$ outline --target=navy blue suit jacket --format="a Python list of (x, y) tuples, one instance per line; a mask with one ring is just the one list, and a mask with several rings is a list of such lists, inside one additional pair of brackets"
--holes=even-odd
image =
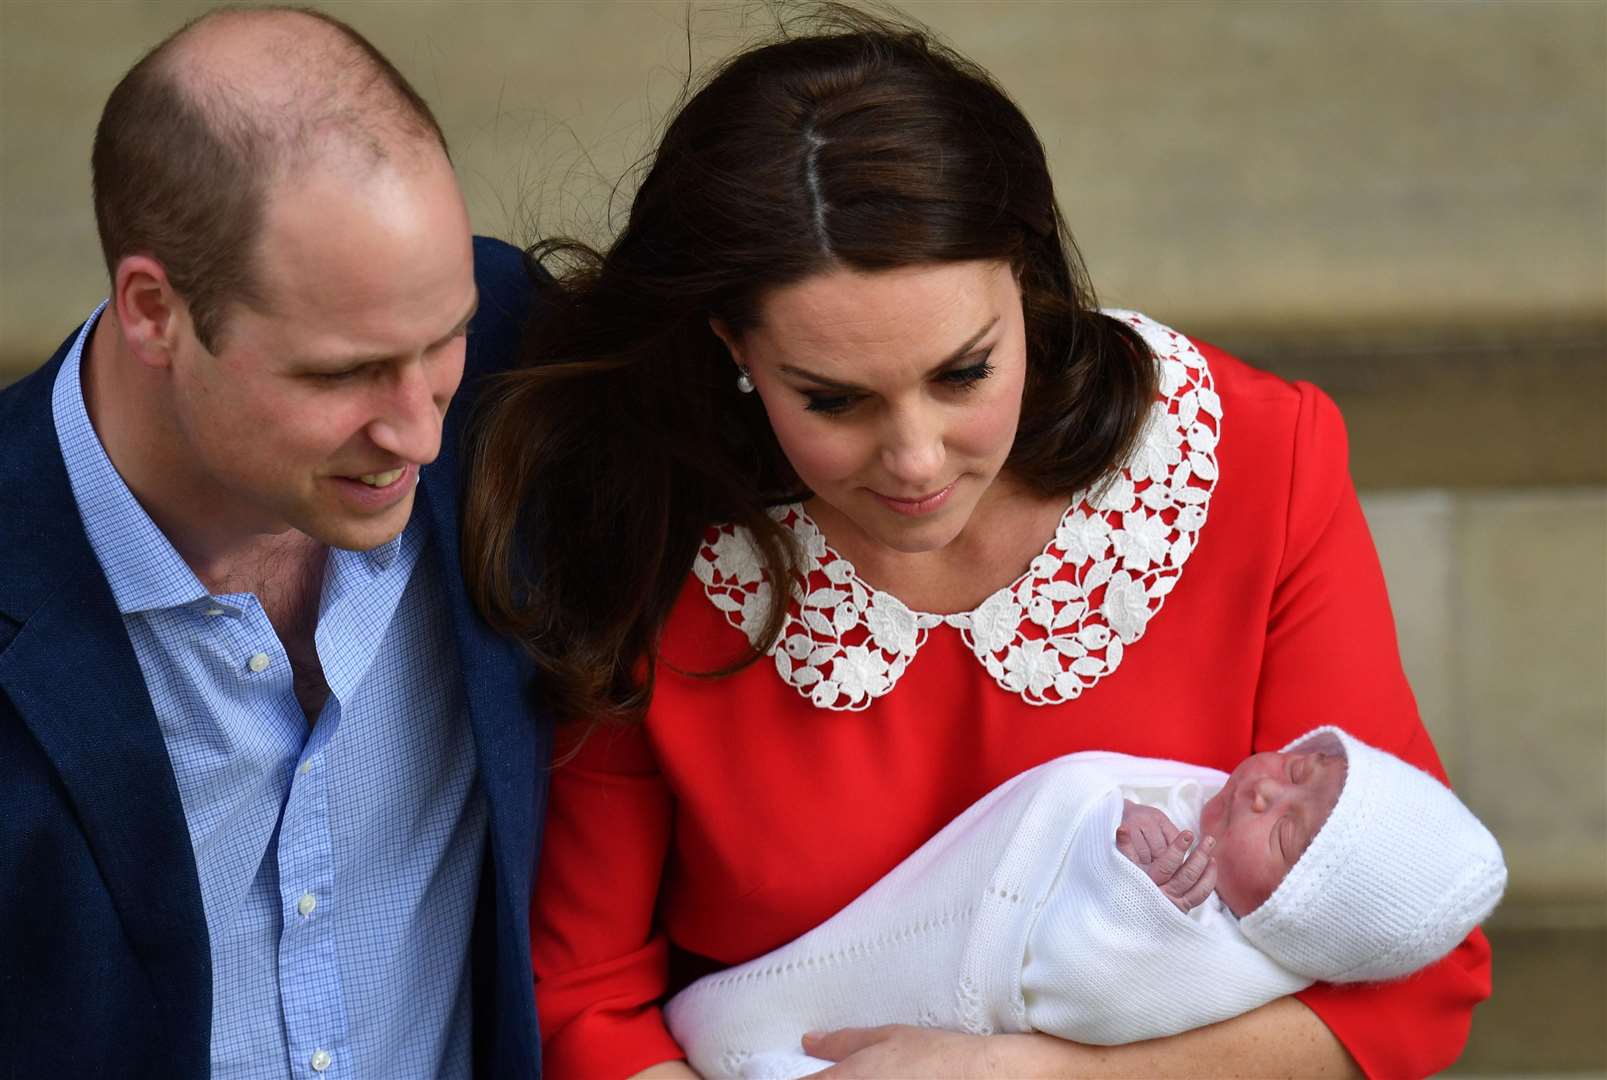
[[(208, 1075), (212, 998), (209, 944), (195, 864), (177, 785), (134, 652), (77, 512), (52, 419), (52, 388), (71, 336), (46, 366), (0, 393), (0, 1076), (199, 1077)], [(532, 294), (519, 252), (500, 241), (474, 241), (480, 307), (471, 327), (464, 383), (448, 414), (440, 460), (423, 472), (415, 512), (427, 515), (444, 574), (490, 825), (472, 941), (476, 1072), (497, 1077), (539, 1077), (539, 1051), (529, 959), (528, 904), (543, 809), (551, 724), (533, 697), (534, 674), (516, 646), (492, 633), (470, 608), (459, 570), (459, 442), (477, 384), (487, 373), (511, 364)]]

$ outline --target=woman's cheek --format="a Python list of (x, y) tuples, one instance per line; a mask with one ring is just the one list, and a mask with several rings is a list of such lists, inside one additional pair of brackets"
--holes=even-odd
[(865, 454), (862, 438), (854, 430), (851, 422), (829, 419), (799, 410), (798, 417), (787, 417), (778, 424), (772, 413), (772, 429), (794, 470), (806, 486), (817, 491), (859, 474), (864, 464)]
[(1013, 444), (1020, 418), (1021, 386), (1018, 380), (1014, 386), (1002, 386), (997, 393), (967, 409), (962, 409), (951, 428), (951, 447), (964, 450), (970, 457), (1002, 463)]

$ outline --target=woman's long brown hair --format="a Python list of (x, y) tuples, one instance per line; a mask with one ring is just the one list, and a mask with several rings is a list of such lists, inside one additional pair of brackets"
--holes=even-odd
[[(756, 399), (738, 393), (730, 356), (708, 326), (713, 315), (741, 334), (767, 292), (829, 269), (875, 270), (965, 260), (1006, 260), (1020, 279), (1027, 332), (1028, 374), (1018, 435), (1005, 468), (1043, 493), (1069, 495), (1092, 485), (1126, 457), (1156, 390), (1152, 356), (1133, 330), (1097, 312), (1081, 259), (1059, 213), (1042, 147), (1025, 117), (986, 73), (918, 28), (842, 8), (829, 8), (809, 33), (743, 52), (723, 65), (670, 122), (620, 234), (604, 254), (565, 239), (539, 243), (528, 256), (554, 275), (540, 317), (527, 328), (522, 365), (495, 387), (473, 430), (463, 549), (470, 593), (493, 626), (520, 639), (546, 674), (546, 690), (559, 716), (591, 722), (640, 719), (651, 697), (659, 634), (709, 527), (737, 523), (753, 533), (771, 581), (791, 581), (799, 557), (765, 508), (805, 496)], [(707, 674), (724, 674), (763, 654), (779, 635), (784, 609), (777, 603), (754, 651), (709, 659)]]

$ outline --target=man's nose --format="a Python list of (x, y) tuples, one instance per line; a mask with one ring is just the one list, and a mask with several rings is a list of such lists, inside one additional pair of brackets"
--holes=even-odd
[(410, 463), (426, 464), (434, 460), (440, 449), (444, 408), (438, 401), (423, 361), (402, 364), (389, 386), (378, 415), (370, 425), (370, 436), (377, 447)]

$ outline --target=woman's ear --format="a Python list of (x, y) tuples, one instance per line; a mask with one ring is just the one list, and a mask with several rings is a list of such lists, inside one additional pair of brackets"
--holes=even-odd
[(739, 367), (745, 367), (740, 345), (736, 335), (725, 321), (716, 316), (710, 316), (708, 324), (712, 332), (722, 341), (735, 364)]

